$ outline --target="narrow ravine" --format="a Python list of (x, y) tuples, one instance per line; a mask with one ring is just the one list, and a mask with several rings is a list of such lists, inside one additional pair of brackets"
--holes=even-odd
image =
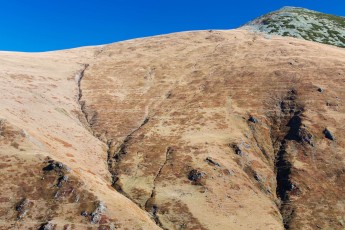
[[(149, 117), (145, 117), (141, 124), (127, 135), (117, 149), (115, 149), (115, 143), (112, 139), (105, 141), (105, 142), (95, 135), (94, 134), (92, 128), (94, 116), (90, 118), (88, 113), (85, 107), (86, 102), (82, 100), (82, 96), (81, 82), (84, 78), (85, 72), (89, 66), (89, 64), (84, 64), (84, 68), (76, 75), (76, 79), (78, 91), (77, 101), (80, 107), (80, 110), (83, 115), (83, 117), (79, 119), (86, 128), (97, 138), (101, 141), (105, 143), (107, 147), (107, 160), (108, 170), (111, 176), (111, 185), (115, 190), (123, 195), (130, 200), (140, 208), (147, 211), (143, 208), (133, 200), (132, 200), (130, 196), (124, 192), (119, 182), (119, 167), (121, 160), (127, 153), (126, 149), (128, 144), (132, 138), (133, 135), (149, 122)], [(164, 229), (156, 214), (158, 209), (155, 207), (153, 212), (151, 212), (152, 218), (158, 227)], [(155, 192), (153, 189), (151, 196), (154, 196)], [(162, 166), (158, 174), (159, 175), (161, 170), (165, 166)]]
[(160, 167), (153, 181), (153, 185), (151, 194), (149, 198), (145, 203), (145, 210), (150, 213), (152, 214), (154, 221), (155, 219), (156, 224), (160, 226), (161, 228), (165, 229), (159, 218), (157, 214), (159, 208), (155, 202), (156, 190), (156, 184), (157, 180), (161, 175), (163, 169), (170, 160), (171, 160), (173, 152), (173, 148), (169, 147), (168, 147), (165, 154), (165, 159), (163, 163)]
[(112, 140), (108, 140), (107, 143), (108, 148), (107, 153), (107, 157), (108, 169), (112, 176), (112, 185), (116, 190), (124, 195), (128, 198), (130, 199), (128, 195), (124, 192), (119, 182), (119, 166), (123, 157), (127, 154), (127, 146), (130, 141), (131, 140), (133, 135), (149, 122), (149, 118), (145, 117), (141, 124), (130, 133), (126, 136), (120, 145), (117, 149), (114, 149), (115, 144)]
[(290, 229), (290, 224), (295, 215), (294, 205), (290, 200), (290, 192), (293, 190), (294, 186), (291, 176), (292, 172), (292, 155), (287, 151), (289, 144), (293, 141), (299, 143), (301, 142), (300, 131), (302, 122), (300, 116), (304, 109), (298, 102), (297, 94), (297, 90), (290, 90), (279, 104), (279, 110), (272, 118), (273, 122), (271, 134), (271, 139), (274, 140), (273, 146), (275, 150), (275, 155), (274, 170), (276, 174), (276, 194), (280, 201), (279, 209), (283, 220), (284, 229)]
[(290, 201), (289, 191), (292, 191), (293, 186), (292, 185), (291, 174), (291, 170), (292, 166), (286, 149), (287, 145), (287, 140), (284, 139), (280, 144), (280, 148), (276, 155), (275, 167), (276, 173), (276, 184), (277, 182), (276, 192), (277, 196), (280, 200), (280, 207), (279, 207), (281, 215), (283, 219), (283, 224), (285, 229), (290, 229), (290, 223), (293, 217), (294, 212), (293, 205)]
[(89, 66), (89, 64), (83, 64), (83, 67), (79, 73), (77, 74), (76, 75), (75, 79), (77, 84), (78, 90), (77, 100), (79, 107), (80, 110), (82, 114), (82, 116), (79, 116), (79, 119), (86, 129), (93, 134), (93, 132), (91, 128), (91, 125), (88, 119), (88, 115), (85, 110), (85, 101), (82, 101), (82, 95), (81, 82), (84, 77), (85, 72)]

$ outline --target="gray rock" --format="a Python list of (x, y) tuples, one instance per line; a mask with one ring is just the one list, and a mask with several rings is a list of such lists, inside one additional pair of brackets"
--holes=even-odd
[(263, 183), (264, 181), (264, 180), (259, 174), (255, 172), (254, 175), (254, 179), (260, 183)]
[(204, 176), (206, 174), (198, 170), (194, 169), (190, 171), (188, 175), (188, 179), (191, 181), (196, 182), (200, 182), (200, 181)]
[(323, 132), (323, 133), (327, 139), (334, 141), (335, 139), (334, 135), (330, 132), (330, 129), (329, 131), (326, 127)]
[(49, 160), (48, 163), (48, 165), (43, 168), (43, 171), (52, 171), (54, 170), (59, 171), (64, 170), (68, 171), (70, 170), (67, 166), (60, 162), (52, 160)]
[(105, 205), (103, 204), (105, 203), (98, 201), (100, 202), (97, 202), (95, 210), (90, 214), (91, 216), (91, 223), (95, 224), (99, 223), (99, 222), (101, 219), (101, 214), (103, 214), (106, 209)]
[(235, 152), (235, 154), (240, 155), (238, 156), (243, 156), (243, 153), (239, 146), (235, 144), (232, 144), (231, 146)]
[(81, 216), (87, 217), (88, 216), (88, 212), (87, 211), (83, 211), (82, 213), (81, 211)]
[(253, 123), (258, 123), (258, 121), (255, 117), (254, 118), (251, 114), (248, 120), (249, 121)]
[(53, 230), (54, 227), (53, 224), (48, 222), (49, 223), (45, 223), (40, 226), (39, 230)]
[(312, 146), (315, 146), (314, 139), (313, 135), (306, 129), (304, 128), (300, 128), (298, 134), (302, 141), (307, 143)]
[(20, 220), (24, 218), (28, 211), (30, 205), (30, 201), (26, 198), (23, 199), (17, 204), (15, 208), (18, 213), (17, 215), (17, 219)]
[(209, 157), (207, 157), (206, 160), (207, 162), (213, 165), (220, 167), (221, 165)]
[(63, 183), (68, 181), (68, 178), (70, 178), (66, 175), (64, 175), (58, 178), (57, 188), (58, 187), (62, 187)]

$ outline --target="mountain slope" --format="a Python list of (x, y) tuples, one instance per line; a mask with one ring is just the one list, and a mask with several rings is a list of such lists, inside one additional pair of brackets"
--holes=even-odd
[(326, 14), (302, 8), (294, 7), (285, 7), (281, 9), (262, 16), (244, 25), (257, 30), (269, 34), (294, 37), (317, 42), (341, 47), (345, 47), (345, 18), (338, 16)]
[(0, 52), (0, 58), (2, 65), (0, 69), (1, 76), (0, 81), (1, 94), (0, 101), (0, 183), (0, 229), (96, 229), (135, 228), (159, 229), (147, 214), (126, 198), (119, 194), (109, 185), (110, 177), (106, 162), (107, 157), (105, 153), (106, 145), (96, 138), (83, 125), (83, 117), (78, 102), (78, 80), (85, 63), (92, 62), (99, 47), (86, 48), (54, 52), (32, 54), (28, 53), (20, 53)]
[(271, 38), (242, 29), (226, 31), (203, 31), (179, 33), (133, 40), (102, 46), (62, 51), (32, 54), (1, 52), (0, 83), (1, 92), (0, 103), (0, 229), (239, 229), (344, 229), (345, 148), (343, 123), (345, 110), (345, 49), (292, 38), (275, 36)]
[[(344, 145), (342, 120), (345, 108), (342, 102), (345, 98), (343, 88), (345, 72), (345, 50), (307, 41), (281, 37), (266, 39), (260, 35), (242, 30), (227, 31), (205, 31), (173, 34), (118, 43), (106, 46), (95, 62), (88, 67), (81, 84), (84, 112), (94, 135), (108, 144), (108, 157), (109, 169), (113, 176), (113, 186), (140, 207), (150, 213), (158, 225), (165, 229), (282, 229), (284, 224), (289, 229), (314, 229), (318, 227), (340, 229), (344, 227), (344, 204), (342, 198), (344, 182)], [(337, 140), (326, 139), (324, 132), (326, 127)]]

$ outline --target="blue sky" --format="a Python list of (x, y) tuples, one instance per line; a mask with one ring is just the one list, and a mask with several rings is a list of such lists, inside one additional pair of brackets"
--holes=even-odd
[(345, 16), (345, 0), (240, 0), (236, 1), (226, 0), (200, 0), (196, 1), (180, 0), (169, 1), (164, 0), (56, 0), (0, 0), (0, 50), (23, 51), (44, 51), (69, 48), (90, 45), (104, 44), (134, 38), (190, 30), (217, 29), (230, 29), (235, 28), (256, 17), (287, 5), (303, 7), (336, 15)]

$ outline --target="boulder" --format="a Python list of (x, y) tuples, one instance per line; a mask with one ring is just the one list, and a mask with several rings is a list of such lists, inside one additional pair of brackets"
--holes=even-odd
[(330, 132), (330, 129), (329, 131), (326, 127), (323, 132), (323, 133), (327, 139), (334, 141), (335, 139), (334, 135)]

